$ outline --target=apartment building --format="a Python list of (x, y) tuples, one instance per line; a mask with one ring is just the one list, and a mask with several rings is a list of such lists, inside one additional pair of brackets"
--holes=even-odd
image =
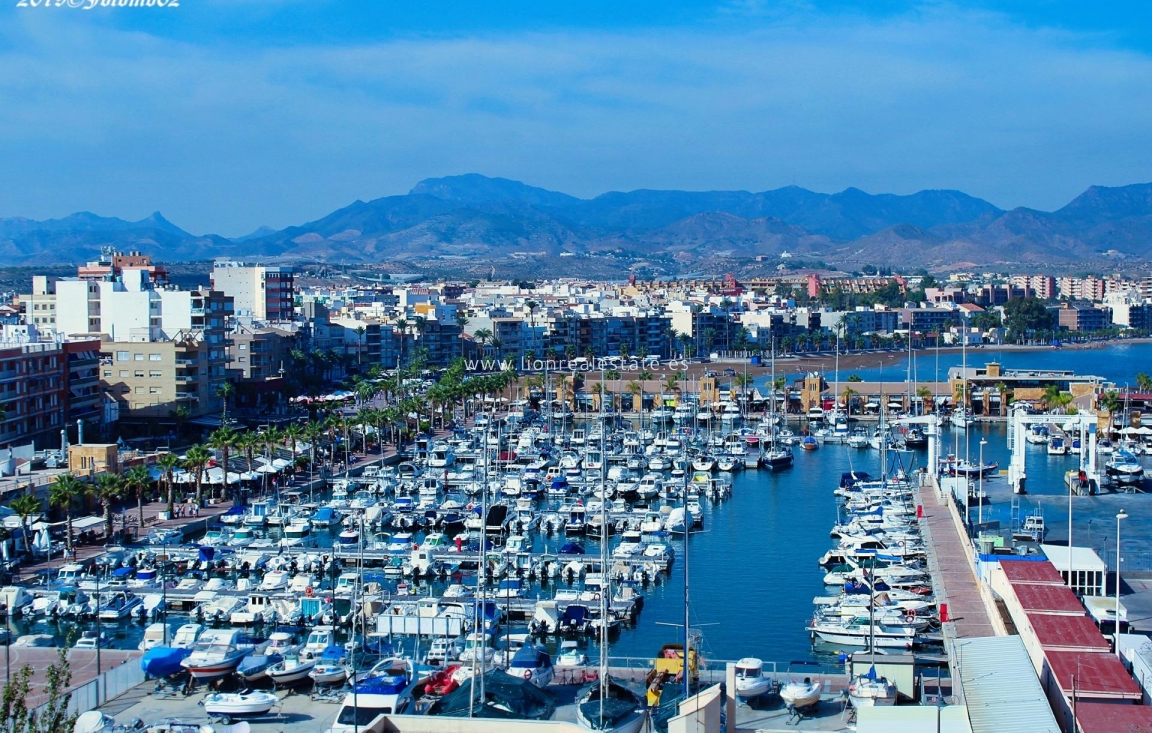
[(215, 263), (211, 276), (213, 288), (233, 298), (235, 314), (240, 317), (250, 317), (256, 320), (277, 322), (293, 320), (295, 297), (294, 269), (290, 267), (271, 267), (245, 264), (240, 262), (222, 260)]
[(65, 365), (65, 393), (67, 427), (70, 431), (71, 440), (78, 440), (77, 422), (82, 421), (86, 427), (95, 429), (85, 433), (90, 437), (95, 436), (104, 420), (103, 409), (103, 389), (100, 382), (101, 342), (95, 338), (88, 340), (68, 341), (61, 344), (64, 353)]
[(66, 413), (68, 376), (66, 355), (62, 345), (54, 343), (0, 343), (0, 404), (4, 412), (0, 416), (0, 445), (32, 440), (38, 447), (58, 446)]
[(1086, 304), (1067, 304), (1057, 310), (1059, 328), (1071, 331), (1095, 331), (1110, 327), (1112, 322), (1110, 312), (1101, 308)]
[(1055, 277), (1048, 275), (1018, 275), (1010, 278), (1010, 284), (1015, 288), (1030, 291), (1036, 297), (1043, 300), (1055, 300), (1058, 296), (1058, 289)]
[(18, 301), (24, 312), (25, 323), (35, 326), (42, 333), (53, 333), (56, 328), (56, 278), (45, 276), (33, 276), (31, 293), (18, 295)]
[[(226, 379), (227, 355), (227, 322), (232, 313), (232, 300), (217, 291), (196, 290), (187, 292), (187, 314), (173, 313), (173, 320), (188, 325), (172, 333), (162, 332), (154, 339), (135, 338), (115, 339), (106, 334), (101, 344), (101, 382), (110, 396), (118, 402), (120, 421), (125, 422), (170, 418), (173, 411), (183, 406), (193, 419), (220, 413), (222, 402), (216, 392)], [(150, 301), (139, 308), (150, 307)]]
[(292, 350), (298, 347), (301, 338), (299, 330), (290, 328), (263, 327), (239, 323), (228, 333), (226, 348), (228, 357), (227, 368), (230, 374), (243, 381), (260, 381), (283, 376), (284, 370), (292, 366)]

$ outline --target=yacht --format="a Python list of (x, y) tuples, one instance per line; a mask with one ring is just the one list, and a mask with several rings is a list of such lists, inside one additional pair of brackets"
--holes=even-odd
[(854, 676), (848, 687), (849, 700), (854, 708), (881, 706), (892, 706), (896, 704), (897, 690), (895, 684), (883, 676), (877, 674), (874, 664), (867, 673)]

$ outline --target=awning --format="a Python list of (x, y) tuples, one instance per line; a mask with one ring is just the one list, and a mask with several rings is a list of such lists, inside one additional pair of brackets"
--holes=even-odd
[(104, 520), (102, 517), (90, 516), (73, 520), (73, 530), (80, 531), (100, 526), (104, 524)]

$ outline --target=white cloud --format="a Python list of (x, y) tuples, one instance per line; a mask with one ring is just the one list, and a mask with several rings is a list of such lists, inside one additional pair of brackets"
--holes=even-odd
[(1058, 206), (1091, 183), (1113, 185), (1144, 179), (1152, 157), (1152, 63), (1143, 55), (1111, 49), (1097, 39), (1014, 25), (999, 16), (936, 8), (884, 20), (791, 17), (736, 32), (713, 29), (608, 33), (578, 32), (437, 39), (412, 38), (371, 45), (242, 48), (181, 43), (82, 23), (24, 19), (6, 32), (9, 50), (0, 52), (0, 151), (0, 215), (49, 216), (84, 208), (137, 217), (157, 208), (186, 228), (237, 234), (264, 223), (280, 226), (316, 217), (351, 200), (401, 192), (422, 177), (473, 171), (516, 178), (582, 195), (635, 187), (764, 189), (794, 183), (826, 191), (854, 185), (868, 190), (906, 192), (928, 187), (960, 188), (1003, 205)]

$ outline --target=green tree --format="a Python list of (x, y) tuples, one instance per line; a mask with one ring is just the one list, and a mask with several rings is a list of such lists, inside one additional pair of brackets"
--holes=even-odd
[(1138, 373), (1136, 376), (1137, 387), (1139, 391), (1145, 393), (1152, 392), (1152, 377), (1145, 373)]
[(73, 509), (77, 501), (84, 493), (84, 486), (82, 481), (72, 473), (63, 473), (56, 476), (49, 488), (48, 497), (50, 505), (64, 510), (66, 515), (67, 532), (66, 545), (70, 551), (73, 547)]
[(97, 500), (101, 504), (105, 528), (105, 539), (110, 542), (113, 536), (113, 525), (112, 510), (113, 504), (119, 496), (122, 489), (122, 482), (119, 476), (109, 473), (104, 473), (97, 476), (95, 482), (88, 484), (86, 488), (87, 494)]
[(225, 381), (216, 388), (216, 395), (222, 398), (222, 425), (228, 425), (228, 420), (227, 413), (229, 400), (235, 391), (234, 385), (230, 381)]
[(1123, 403), (1117, 391), (1111, 390), (1100, 397), (1100, 407), (1108, 412), (1108, 416), (1109, 434), (1113, 429), (1115, 419), (1115, 415), (1121, 408)]
[(231, 451), (235, 448), (236, 442), (236, 433), (225, 425), (213, 432), (209, 437), (208, 445), (211, 449), (220, 453), (221, 457), (221, 465), (223, 476), (223, 481), (222, 490), (227, 496), (228, 486), (227, 476), (229, 469), (229, 460)]
[(30, 518), (42, 512), (41, 502), (34, 495), (25, 493), (17, 497), (10, 502), (10, 507), (18, 516), (20, 520), (24, 551), (29, 554), (31, 550), (31, 544), (29, 540), (29, 522)]
[(138, 512), (139, 527), (143, 529), (144, 525), (143, 502), (144, 493), (151, 483), (151, 479), (148, 469), (143, 466), (139, 465), (128, 470), (123, 476), (123, 485), (128, 490), (136, 497)]
[(1055, 325), (1055, 318), (1042, 301), (1034, 297), (1011, 299), (1004, 305), (1005, 323), (1013, 340), (1022, 339), (1031, 332), (1053, 329)]
[(67, 733), (74, 730), (77, 714), (68, 712), (71, 693), (67, 691), (71, 685), (71, 675), (66, 648), (59, 647), (57, 661), (45, 668), (45, 685), (41, 691), (49, 698), (39, 711), (27, 709), (27, 701), (32, 693), (31, 684), (34, 672), (30, 665), (25, 665), (6, 680), (0, 700), (0, 718), (4, 721), (2, 730), (6, 733)]
[(175, 493), (175, 488), (174, 473), (180, 462), (178, 456), (173, 453), (166, 453), (157, 458), (157, 465), (163, 473), (167, 490), (167, 507), (168, 517), (170, 518), (174, 515)]
[(186, 469), (194, 474), (195, 484), (195, 494), (197, 505), (203, 506), (202, 483), (204, 470), (212, 458), (207, 448), (202, 445), (194, 445), (186, 451), (184, 459), (184, 465)]

